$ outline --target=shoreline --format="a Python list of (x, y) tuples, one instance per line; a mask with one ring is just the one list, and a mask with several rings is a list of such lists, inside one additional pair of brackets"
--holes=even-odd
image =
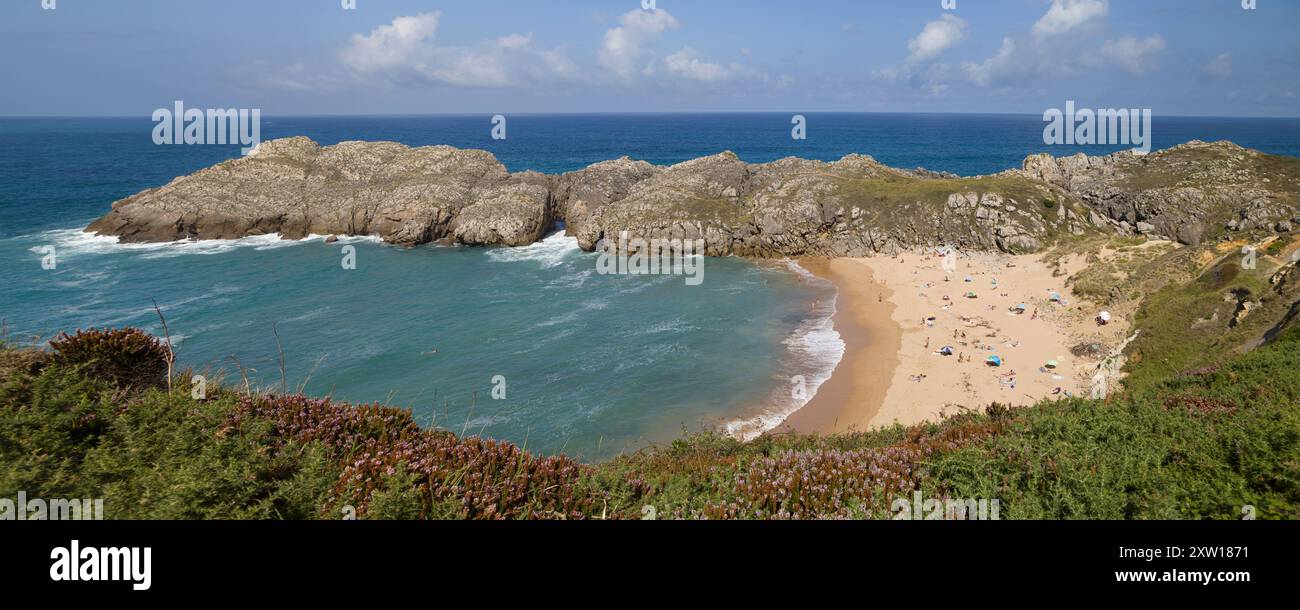
[(805, 405), (795, 411), (769, 433), (797, 432), (806, 433), (846, 432), (865, 429), (865, 423), (873, 419), (883, 406), (892, 375), (898, 364), (898, 354), (902, 338), (902, 328), (892, 319), (895, 308), (892, 291), (875, 280), (871, 268), (848, 259), (805, 258), (796, 262), (808, 272), (833, 284), (837, 292), (833, 323), (844, 344), (844, 353), (829, 377)]
[[(837, 288), (837, 311), (832, 319), (845, 345), (844, 357), (812, 398), (768, 433), (840, 433), (934, 421), (964, 411), (981, 411), (993, 402), (1015, 406), (1033, 404), (1044, 399), (1087, 395), (1098, 361), (1073, 354), (1071, 346), (1097, 341), (1113, 345), (1129, 326), (1122, 316), (1104, 327), (1093, 322), (1100, 309), (1071, 293), (1064, 284), (1066, 278), (1045, 264), (1041, 255), (1016, 256), (992, 253), (962, 254), (953, 271), (945, 271), (933, 252), (913, 251), (892, 257), (800, 259), (798, 264)], [(987, 359), (998, 356), (1004, 364), (993, 367)], [(941, 347), (952, 347), (951, 356), (939, 354)]]

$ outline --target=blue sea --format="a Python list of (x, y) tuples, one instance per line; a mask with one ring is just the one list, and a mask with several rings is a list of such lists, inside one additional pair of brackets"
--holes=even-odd
[[(238, 384), (242, 375), (267, 390), (282, 385), (276, 334), (285, 356), (285, 384), (314, 395), (412, 408), (421, 423), (526, 444), (529, 449), (602, 459), (709, 427), (746, 435), (774, 424), (800, 404), (789, 391), (791, 377), (802, 374), (813, 391), (837, 364), (844, 347), (829, 321), (835, 305), (834, 289), (788, 262), (707, 259), (700, 287), (673, 276), (608, 276), (596, 274), (595, 258), (560, 233), (525, 248), (389, 247), (366, 238), (345, 240), (358, 249), (356, 270), (342, 270), (339, 244), (260, 237), (233, 241), (124, 246), (78, 231), (120, 199), (240, 154), (236, 146), (155, 146), (148, 118), (0, 118), (0, 314), (10, 342), (39, 343), (66, 329), (135, 326), (162, 335), (153, 302), (165, 312), (182, 365)], [(751, 163), (793, 156), (833, 161), (849, 153), (869, 154), (890, 165), (978, 175), (1014, 167), (1034, 152), (1106, 154), (1121, 147), (1044, 147), (1041, 116), (808, 113), (808, 139), (791, 140), (789, 114), (510, 115), (507, 140), (492, 140), (489, 116), (385, 117), (263, 117), (262, 140), (303, 134), (325, 145), (348, 140), (392, 140), (414, 146), (440, 144), (490, 150), (512, 171), (564, 172), (623, 155), (665, 165), (730, 149)], [(1300, 156), (1300, 119), (1155, 118), (1155, 149), (1194, 139), (1224, 139), (1275, 154)], [(57, 267), (42, 269), (45, 246), (55, 246)]]

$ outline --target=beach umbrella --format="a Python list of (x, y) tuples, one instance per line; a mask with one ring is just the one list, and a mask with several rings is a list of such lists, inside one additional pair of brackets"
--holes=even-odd
[(990, 365), (995, 367), (999, 367), (1003, 365), (1003, 360), (999, 356), (993, 355), (987, 358), (986, 362)]
[(1024, 312), (1027, 308), (1026, 304), (1022, 303), (1019, 303), (1014, 309), (1021, 312)]
[(1058, 367), (1058, 361), (1056, 360), (1050, 360), (1044, 365), (1049, 369), (1054, 369)]
[(940, 354), (947, 356), (953, 355), (954, 349), (950, 346), (945, 346), (940, 349)]
[(1050, 295), (1050, 301), (1057, 302), (1061, 301), (1061, 296), (1059, 292), (1052, 291)]
[(975, 291), (971, 291), (967, 293), (966, 294), (966, 298), (974, 299), (978, 297), (977, 293), (973, 292)]
[(1098, 317), (1102, 322), (1107, 322), (1107, 323), (1111, 320), (1111, 316), (1110, 312), (1106, 311), (1102, 311)]

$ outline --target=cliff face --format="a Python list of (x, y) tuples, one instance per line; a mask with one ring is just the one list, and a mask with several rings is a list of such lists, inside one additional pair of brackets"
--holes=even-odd
[(311, 234), (378, 235), (391, 244), (414, 245), (445, 239), (471, 245), (528, 245), (561, 220), (586, 250), (624, 230), (639, 238), (704, 239), (709, 255), (783, 256), (802, 255), (850, 256), (943, 244), (972, 249), (1035, 252), (1062, 237), (1100, 231), (1144, 232), (1195, 243), (1221, 230), (1287, 229), (1300, 201), (1300, 160), (1264, 155), (1228, 144), (1193, 143), (1144, 157), (1127, 153), (1103, 157), (1029, 157), (1022, 169), (974, 178), (889, 168), (866, 156), (852, 155), (831, 163), (790, 158), (763, 164), (747, 164), (729, 152), (663, 167), (623, 158), (554, 177), (531, 172), (510, 174), (490, 153), (443, 146), (412, 148), (400, 144), (349, 142), (323, 148), (303, 137), (265, 142), (250, 156), (229, 161), (117, 202), (110, 213), (86, 229), (132, 242), (235, 238), (275, 232), (294, 239)]
[(1127, 152), (1101, 157), (1075, 156), (1057, 159), (1047, 155), (1030, 156), (1016, 174), (1063, 188), (1095, 210), (1091, 220), (1098, 225), (1112, 224), (1117, 230), (1168, 238), (1191, 246), (1226, 236), (1243, 237), (1242, 233), (1289, 232), (1300, 222), (1300, 159), (1268, 155), (1227, 142), (1208, 143), (1196, 141), (1145, 156)]

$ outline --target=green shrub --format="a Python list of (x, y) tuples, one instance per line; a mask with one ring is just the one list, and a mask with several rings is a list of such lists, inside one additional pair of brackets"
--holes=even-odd
[[(0, 377), (0, 498), (25, 490), (32, 497), (104, 498), (107, 518), (168, 519), (339, 519), (350, 506), (358, 517), (376, 519), (726, 518), (731, 519), (890, 518), (892, 501), (920, 491), (926, 499), (999, 499), (1002, 519), (1236, 519), (1251, 505), (1259, 518), (1300, 519), (1300, 355), (1300, 329), (1293, 329), (1262, 348), (1101, 401), (1077, 398), (1045, 401), (1028, 408), (992, 407), (934, 423), (830, 436), (768, 435), (747, 443), (712, 433), (688, 435), (664, 447), (650, 448), (600, 464), (581, 464), (561, 456), (535, 457), (514, 445), (418, 428), (408, 411), (295, 396), (247, 396), (224, 391), (203, 402), (153, 389), (130, 394), (94, 375), (84, 363), (9, 366)], [(1, 353), (0, 362), (24, 361)]]
[(49, 343), (54, 352), (53, 361), (63, 366), (80, 367), (89, 376), (104, 380), (130, 392), (165, 385), (168, 368), (169, 350), (160, 340), (141, 330), (131, 328), (78, 331), (75, 335), (62, 334)]

